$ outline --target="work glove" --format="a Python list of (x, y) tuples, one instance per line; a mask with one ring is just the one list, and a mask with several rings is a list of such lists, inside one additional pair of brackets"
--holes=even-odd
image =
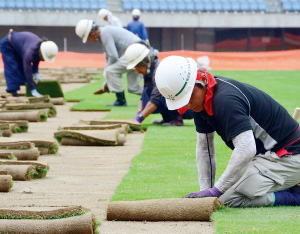
[(144, 119), (144, 118), (141, 113), (138, 113), (135, 117), (134, 119), (138, 122), (141, 123)]
[(188, 194), (183, 196), (182, 198), (194, 198), (211, 197), (219, 197), (224, 193), (218, 189), (218, 188), (214, 186), (213, 188), (210, 188), (199, 192), (193, 193)]
[(34, 75), (36, 79), (36, 83), (39, 83), (37, 82), (42, 81), (42, 79), (39, 75), (39, 73), (35, 73)]
[(39, 93), (38, 93), (36, 89), (32, 89), (34, 90), (31, 90), (31, 94), (35, 97), (41, 97), (44, 95), (42, 95)]

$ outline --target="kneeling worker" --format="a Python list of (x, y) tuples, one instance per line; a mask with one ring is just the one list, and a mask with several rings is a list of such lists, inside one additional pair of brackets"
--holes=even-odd
[(37, 82), (41, 80), (38, 71), (39, 62), (42, 61), (53, 62), (54, 58), (58, 51), (58, 47), (54, 42), (50, 41), (44, 41), (36, 35), (30, 32), (15, 32), (10, 30), (7, 36), (4, 37), (1, 41), (1, 49), (2, 57), (4, 65), (4, 73), (7, 85), (6, 91), (14, 96), (18, 96), (17, 92), (20, 88), (20, 85), (24, 85), (27, 82), (33, 96), (39, 97), (43, 96), (37, 92), (33, 77), (33, 73), (35, 77)]
[[(158, 89), (165, 98), (170, 110), (179, 109), (183, 112), (188, 109), (195, 110), (194, 118), (197, 134), (196, 155), (200, 188), (200, 192), (191, 193), (184, 196), (186, 198), (219, 197), (222, 202), (232, 207), (288, 206), (300, 206), (300, 186), (296, 184), (300, 183), (300, 133), (299, 124), (289, 114), (285, 108), (264, 92), (252, 86), (227, 78), (213, 75), (197, 65), (193, 59), (176, 56), (169, 56), (162, 61), (156, 71), (156, 84)], [(217, 182), (215, 184), (216, 158), (214, 143), (214, 131), (219, 134), (228, 147), (233, 150), (227, 167)], [(188, 71), (184, 72), (186, 67)]]
[(177, 110), (173, 111), (168, 110), (165, 104), (165, 100), (159, 92), (156, 86), (155, 79), (155, 73), (159, 63), (156, 52), (149, 49), (145, 44), (141, 43), (136, 43), (129, 46), (125, 52), (125, 56), (128, 63), (127, 69), (135, 69), (136, 71), (144, 76), (144, 88), (141, 100), (140, 101), (138, 109), (138, 113), (134, 119), (140, 123), (148, 116), (153, 113), (161, 113), (163, 119), (160, 123), (155, 121), (155, 123), (159, 123), (165, 126), (182, 126), (183, 122), (182, 117)]

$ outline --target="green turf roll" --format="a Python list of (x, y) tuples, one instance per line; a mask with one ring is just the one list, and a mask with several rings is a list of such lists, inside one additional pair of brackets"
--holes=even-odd
[[(64, 97), (64, 95), (61, 87), (59, 82), (57, 81), (41, 81), (36, 84), (36, 88), (39, 93), (44, 95), (48, 95), (52, 98), (60, 97)], [(26, 86), (26, 96), (32, 96), (31, 92), (27, 84)]]

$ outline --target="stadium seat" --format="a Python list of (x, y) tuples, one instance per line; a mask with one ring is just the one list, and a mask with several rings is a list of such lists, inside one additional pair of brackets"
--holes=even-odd
[(123, 8), (125, 11), (129, 11), (133, 9), (131, 2), (128, 0), (123, 0)]
[(7, 7), (6, 0), (0, 0), (0, 9), (6, 9)]
[(186, 1), (186, 10), (189, 11), (195, 11), (195, 6), (194, 2), (190, 1)]
[(286, 11), (293, 11), (292, 8), (292, 3), (290, 2), (283, 2), (283, 10)]
[(44, 9), (44, 2), (41, 0), (35, 0), (35, 8), (38, 9)]
[(106, 0), (101, 0), (99, 1), (98, 2), (98, 9), (105, 8), (107, 9), (108, 7)]
[(81, 10), (80, 1), (81, 0), (71, 0), (71, 10)]
[(245, 1), (241, 2), (240, 3), (240, 10), (243, 11), (250, 11), (250, 9), (249, 2)]
[(34, 1), (35, 0), (26, 0), (25, 3), (25, 9), (34, 9), (35, 8)]
[(214, 10), (217, 11), (223, 11), (223, 5), (221, 1), (217, 1), (213, 2), (214, 6)]
[(205, 3), (201, 0), (195, 0), (195, 10), (198, 11), (205, 11)]
[(258, 2), (258, 7), (259, 11), (265, 11), (266, 12), (268, 8), (268, 4), (264, 1), (260, 1), (262, 2)]
[(44, 1), (44, 9), (49, 10), (53, 10), (54, 8), (53, 9), (53, 4), (51, 0), (50, 1), (48, 0), (49, 1)]
[(205, 11), (214, 11), (214, 6), (212, 2), (204, 2), (204, 7)]
[(65, 10), (71, 10), (72, 9), (71, 4), (71, 0), (63, 0), (62, 3), (62, 9)]
[(168, 3), (165, 1), (160, 1), (158, 2), (159, 6), (159, 10), (162, 11), (169, 11)]
[(177, 11), (177, 3), (173, 1), (168, 1), (168, 7), (169, 11)]
[(226, 11), (231, 11), (231, 3), (229, 2), (223, 2), (223, 10)]
[(259, 11), (258, 3), (255, 1), (251, 2), (249, 2), (249, 5), (250, 11)]
[(26, 0), (17, 0), (15, 3), (15, 8), (18, 9), (25, 9), (26, 8), (25, 1)]
[(135, 9), (136, 8), (137, 9), (141, 9), (141, 5), (142, 5), (140, 1), (138, 0), (131, 0), (132, 8)]
[(296, 1), (292, 2), (292, 10), (295, 11), (300, 11), (300, 1)]
[(240, 7), (240, 3), (236, 1), (235, 2), (231, 2), (231, 10), (234, 11), (241, 11)]
[(7, 1), (7, 5), (6, 3), (7, 7), (7, 8), (11, 9), (15, 9), (16, 7), (15, 0), (11, 0)]
[(56, 10), (62, 10), (63, 8), (63, 1), (57, 0), (53, 0), (53, 9)]
[(186, 3), (184, 1), (180, 0), (181, 1), (177, 1), (177, 11), (186, 11)]
[(81, 9), (84, 10), (90, 10), (91, 9), (90, 6), (90, 2), (86, 1), (81, 1), (80, 4)]

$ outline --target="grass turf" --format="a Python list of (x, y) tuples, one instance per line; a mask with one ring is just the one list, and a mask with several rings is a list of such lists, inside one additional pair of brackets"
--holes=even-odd
[[(195, 157), (196, 131), (192, 120), (184, 121), (186, 126), (180, 127), (164, 127), (151, 125), (151, 121), (155, 118), (155, 115), (151, 115), (143, 122), (143, 126), (148, 127), (143, 146), (142, 152), (132, 160), (132, 167), (128, 174), (124, 177), (111, 200), (113, 201), (124, 200), (135, 200), (174, 197), (180, 197), (187, 193), (194, 192), (199, 190)], [(298, 233), (299, 215), (298, 208), (288, 207), (273, 207), (271, 208), (256, 208), (240, 209), (226, 208), (214, 213), (212, 217), (216, 226), (217, 233)], [(291, 115), (293, 114), (295, 107), (300, 106), (300, 93), (298, 89), (300, 86), (300, 71), (212, 71), (213, 74), (232, 78), (252, 85), (266, 92), (286, 108)], [(81, 105), (88, 109), (91, 103), (101, 109), (103, 105), (115, 99), (111, 94), (106, 94), (110, 99), (106, 100), (105, 96), (97, 98), (90, 93), (100, 88), (90, 84), (80, 89), (76, 90), (65, 95), (67, 99), (71, 99), (75, 97), (81, 100), (86, 100)], [(218, 166), (217, 168), (216, 179), (220, 177), (227, 165), (232, 151), (224, 143), (219, 136), (216, 136), (215, 143)], [(129, 93), (127, 101), (130, 105), (125, 108), (112, 108), (112, 111), (105, 117), (108, 119), (118, 119), (133, 118), (136, 113), (138, 100), (134, 94), (131, 98)]]

